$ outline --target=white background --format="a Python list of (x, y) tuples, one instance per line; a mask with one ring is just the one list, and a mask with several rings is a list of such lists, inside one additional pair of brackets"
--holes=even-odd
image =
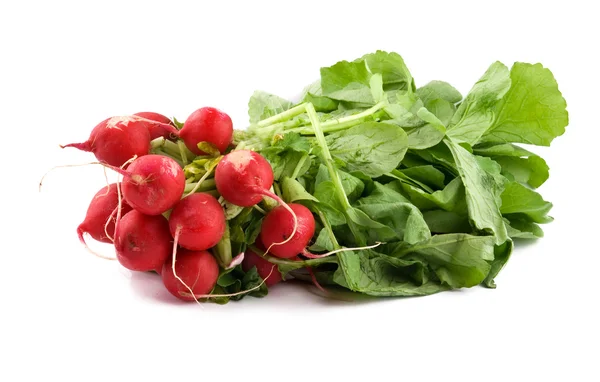
[[(598, 15), (584, 2), (424, 2), (370, 1), (355, 2), (235, 2), (15, 1), (0, 4), (0, 102), (2, 134), (2, 258), (0, 316), (0, 381), (65, 381), (366, 380), (506, 381), (511, 380), (598, 381), (598, 294), (598, 140)], [(479, 288), (412, 299), (390, 299), (354, 304), (327, 301), (298, 285), (279, 285), (264, 299), (251, 298), (224, 306), (180, 304), (164, 291), (158, 276), (131, 273), (115, 263), (92, 257), (78, 242), (75, 232), (95, 191), (105, 184), (101, 169), (92, 166), (57, 170), (49, 175), (40, 194), (37, 188), (40, 177), (52, 166), (91, 161), (91, 154), (59, 149), (58, 144), (85, 140), (93, 126), (106, 117), (149, 110), (184, 119), (197, 108), (211, 105), (232, 115), (236, 129), (246, 126), (247, 99), (256, 88), (291, 97), (316, 78), (320, 68), (342, 59), (352, 59), (380, 48), (401, 53), (419, 85), (434, 79), (448, 80), (465, 94), (492, 62), (541, 62), (553, 72), (568, 103), (570, 122), (566, 134), (541, 152), (551, 167), (551, 179), (540, 189), (545, 198), (554, 202), (554, 222), (544, 227), (547, 238), (518, 248), (497, 280), (497, 290)], [(109, 254), (109, 246), (94, 247)]]

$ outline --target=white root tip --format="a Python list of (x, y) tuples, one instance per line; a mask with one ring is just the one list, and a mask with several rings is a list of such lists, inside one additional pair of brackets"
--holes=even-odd
[(283, 245), (287, 243), (293, 239), (297, 231), (298, 223), (297, 216), (290, 206), (278, 196), (272, 192), (265, 190), (261, 190), (262, 194), (271, 198), (275, 200), (292, 215), (294, 223), (294, 227), (291, 233), (288, 238), (287, 238), (281, 242), (272, 243), (267, 249), (265, 253), (269, 253), (271, 248), (278, 245)]
[(376, 244), (368, 246), (361, 247), (343, 248), (337, 249), (324, 254), (313, 254), (307, 251), (308, 250), (303, 251), (302, 255), (308, 258), (313, 259), (323, 258), (340, 252), (357, 250), (370, 249), (377, 247), (380, 245), (385, 244), (381, 242), (376, 242)]
[(273, 265), (268, 275), (256, 286), (252, 288), (234, 293), (228, 294), (189, 294), (185, 292), (180, 292), (181, 295), (188, 297), (192, 296), (196, 299), (205, 298), (232, 297), (244, 294), (249, 293), (260, 288), (264, 284), (265, 284), (267, 280), (273, 273), (277, 265)]

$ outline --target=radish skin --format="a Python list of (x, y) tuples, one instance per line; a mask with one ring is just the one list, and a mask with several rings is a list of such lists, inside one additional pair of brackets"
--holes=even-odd
[(122, 188), (124, 200), (135, 209), (147, 215), (158, 215), (163, 213), (172, 208), (182, 197), (185, 187), (185, 176), (182, 169), (176, 161), (166, 156), (150, 154), (140, 157), (134, 160), (129, 166), (127, 170), (112, 168), (116, 171), (124, 175), (124, 179), (122, 183)]
[(113, 117), (100, 122), (92, 131), (87, 141), (80, 143), (73, 143), (65, 145), (61, 145), (61, 148), (72, 147), (76, 148), (80, 150), (94, 153), (98, 161), (106, 163), (113, 166), (120, 166), (134, 156), (142, 156), (148, 154), (150, 147), (150, 134), (147, 127), (148, 123), (141, 117), (129, 116), (123, 117)]
[[(104, 187), (97, 192), (91, 201), (84, 220), (77, 228), (77, 234), (83, 245), (87, 247), (83, 234), (88, 233), (94, 239), (100, 242), (107, 243), (112, 243), (110, 235), (114, 236), (115, 230), (115, 220), (114, 213), (118, 207), (118, 199), (117, 184), (113, 183)], [(121, 210), (122, 214), (129, 212), (132, 208), (126, 203), (122, 203)]]
[(233, 124), (231, 118), (225, 113), (213, 107), (203, 107), (193, 112), (186, 120), (183, 126), (179, 132), (179, 136), (184, 142), (188, 149), (197, 155), (204, 155), (206, 154), (197, 147), (198, 143), (203, 142), (208, 142), (215, 146), (222, 154), (226, 151), (232, 141), (233, 135)]
[[(148, 130), (150, 135), (150, 140), (153, 140), (159, 137), (163, 137), (172, 141), (171, 134), (178, 133), (172, 121), (167, 117), (161, 114), (153, 112), (139, 112), (134, 114), (135, 115), (149, 120), (148, 126)], [(171, 129), (167, 128), (165, 125), (171, 126)], [(150, 123), (152, 122), (160, 122), (158, 123)]]
[(216, 259), (207, 251), (192, 251), (184, 249), (180, 249), (177, 254), (177, 257), (172, 266), (173, 258), (169, 257), (163, 265), (161, 275), (163, 283), (168, 291), (174, 296), (185, 301), (197, 301), (193, 295), (205, 295), (212, 291), (217, 281), (219, 274), (219, 268)]
[(271, 167), (267, 160), (259, 154), (253, 151), (247, 150), (236, 150), (224, 156), (219, 163), (215, 171), (215, 179), (217, 190), (224, 199), (233, 204), (243, 207), (250, 207), (255, 205), (261, 201), (264, 196), (270, 197), (276, 201), (289, 212), (293, 219), (294, 223), (293, 229), (288, 238), (280, 242), (273, 242), (266, 251), (269, 252), (272, 246), (285, 244), (295, 235), (298, 224), (296, 215), (292, 209), (277, 195), (270, 190), (274, 180), (274, 175)]
[(217, 199), (210, 195), (205, 193), (194, 193), (180, 200), (174, 207), (169, 217), (169, 225), (171, 234), (174, 238), (178, 234), (179, 245), (187, 249), (197, 251), (209, 249), (217, 244), (221, 239), (225, 231), (225, 216), (222, 208)]
[(123, 216), (118, 224), (115, 236), (115, 246), (118, 262), (129, 270), (138, 271), (147, 271), (154, 270), (160, 272), (164, 263), (171, 253), (172, 238), (170, 233), (167, 219), (160, 215), (152, 216), (143, 214), (136, 210), (132, 210)]
[[(297, 219), (296, 229), (294, 233), (295, 222), (289, 212), (281, 206), (279, 206), (270, 211), (263, 220), (260, 233), (260, 237), (262, 242), (266, 247), (270, 247), (269, 252), (274, 256), (281, 258), (291, 258), (304, 252), (306, 247), (314, 235), (315, 229), (315, 220), (310, 210), (301, 204), (291, 203), (289, 205)], [(284, 244), (276, 245), (272, 245), (276, 243), (287, 240)]]

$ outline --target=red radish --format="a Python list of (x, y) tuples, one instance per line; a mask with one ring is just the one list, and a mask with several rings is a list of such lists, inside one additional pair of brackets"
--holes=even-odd
[[(97, 192), (93, 198), (87, 210), (85, 220), (78, 226), (77, 231), (78, 236), (81, 242), (87, 247), (83, 234), (87, 232), (91, 237), (98, 241), (106, 243), (113, 243), (109, 236), (114, 235), (115, 229), (115, 223), (116, 211), (118, 204), (118, 196), (116, 182), (104, 187)], [(127, 204), (122, 202), (121, 211), (121, 215), (129, 212), (132, 208)]]
[(233, 133), (233, 126), (231, 118), (225, 113), (213, 107), (204, 107), (195, 111), (188, 117), (179, 133), (179, 137), (183, 140), (188, 149), (197, 155), (201, 155), (205, 154), (196, 146), (201, 142), (208, 142), (214, 145), (221, 153), (225, 152), (232, 141)]
[(224, 199), (233, 204), (243, 207), (250, 207), (260, 202), (264, 196), (269, 196), (279, 201), (277, 196), (273, 194), (269, 191), (273, 183), (274, 177), (272, 169), (266, 159), (256, 152), (247, 150), (238, 150), (230, 153), (223, 157), (217, 166), (215, 173), (215, 180), (217, 189)]
[[(159, 137), (163, 137), (166, 139), (170, 139), (172, 133), (174, 133), (175, 126), (174, 126), (172, 121), (167, 117), (161, 114), (153, 112), (140, 112), (133, 115), (147, 119), (147, 120), (159, 122), (159, 124), (148, 123), (148, 128), (150, 135), (151, 140), (155, 139)], [(165, 128), (165, 125), (170, 125), (174, 129)]]
[(169, 217), (169, 223), (170, 231), (173, 236), (182, 247), (191, 250), (205, 250), (214, 246), (220, 241), (225, 231), (225, 216), (222, 208), (217, 199), (210, 195), (205, 193), (195, 193), (185, 197), (178, 202), (173, 209)]
[[(315, 220), (310, 210), (301, 204), (290, 203), (289, 206), (293, 211), (297, 219), (297, 227), (291, 239), (287, 240), (294, 230), (295, 223), (293, 217), (283, 206), (279, 206), (270, 211), (263, 220), (260, 233), (260, 237), (263, 244), (267, 247), (271, 247), (270, 252), (273, 255), (280, 258), (290, 258), (305, 252), (307, 246), (314, 234), (315, 228)], [(273, 245), (283, 241), (287, 241), (283, 244)]]
[[(210, 293), (216, 284), (219, 274), (219, 269), (216, 259), (207, 251), (192, 251), (183, 249), (178, 252), (174, 267), (177, 277), (173, 272), (172, 257), (169, 257), (163, 266), (161, 274), (163, 283), (169, 292), (179, 299), (186, 301), (194, 301), (195, 299), (190, 293), (197, 295), (204, 295)], [(184, 283), (177, 279), (180, 278)]]
[[(255, 266), (259, 275), (265, 282), (268, 287), (270, 287), (282, 281), (282, 276), (278, 269), (276, 264), (271, 263), (255, 253), (249, 248), (244, 252), (244, 259), (242, 263), (242, 268), (246, 273)], [(269, 276), (270, 272), (272, 274)]]
[(129, 166), (127, 170), (111, 167), (116, 171), (124, 175), (124, 179), (122, 183), (122, 190), (125, 201), (132, 207), (138, 211), (147, 215), (158, 215), (163, 213), (172, 208), (182, 197), (185, 187), (185, 176), (182, 169), (176, 161), (166, 156), (150, 154), (140, 157), (134, 160)]
[(172, 238), (169, 231), (168, 220), (161, 215), (152, 216), (143, 214), (133, 209), (122, 217), (118, 225), (114, 242), (118, 261), (126, 268), (135, 271), (146, 271), (155, 270), (160, 273), (163, 265), (171, 253), (172, 245)]
[[(267, 196), (275, 200), (284, 208), (289, 212), (294, 222), (294, 227), (288, 238), (281, 242), (277, 243), (272, 243), (271, 246), (284, 244), (294, 236), (297, 228), (297, 219), (293, 210), (278, 196), (270, 191), (274, 178), (272, 168), (266, 159), (256, 152), (248, 150), (236, 150), (224, 156), (216, 167), (215, 174), (215, 181), (217, 190), (222, 197), (227, 201), (233, 204), (243, 207), (250, 207), (258, 203), (262, 200), (263, 196)], [(266, 250), (269, 251), (271, 247)]]
[(150, 134), (148, 131), (148, 122), (139, 117), (129, 116), (127, 117), (113, 117), (103, 121), (96, 126), (92, 131), (87, 141), (80, 143), (73, 143), (65, 145), (61, 145), (62, 148), (69, 147), (74, 147), (84, 151), (93, 152), (97, 159), (110, 165), (119, 167), (127, 161), (135, 156), (142, 156), (148, 154), (150, 147)]

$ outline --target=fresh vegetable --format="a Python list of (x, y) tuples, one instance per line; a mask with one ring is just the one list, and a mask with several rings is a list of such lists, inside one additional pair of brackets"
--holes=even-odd
[[(565, 131), (568, 121), (566, 103), (551, 72), (539, 64), (516, 63), (510, 68), (499, 62), (492, 64), (465, 97), (447, 82), (438, 81), (418, 85), (399, 54), (380, 51), (320, 69), (320, 80), (306, 87), (296, 102), (257, 90), (248, 102), (250, 127), (232, 132), (231, 118), (214, 108), (200, 108), (182, 125), (174, 119), (180, 135), (172, 142), (161, 136), (152, 141), (152, 156), (143, 154), (125, 169), (116, 168), (135, 155), (128, 147), (111, 167), (125, 176), (123, 187), (124, 200), (140, 214), (169, 216), (169, 236), (161, 239), (163, 248), (172, 242), (172, 255), (163, 263), (162, 278), (170, 292), (184, 300), (205, 299), (222, 303), (248, 295), (264, 297), (270, 286), (293, 277), (326, 289), (337, 287), (373, 296), (419, 296), (474, 286), (496, 287), (494, 280), (510, 258), (517, 239), (535, 239), (544, 236), (540, 225), (551, 222), (551, 204), (536, 190), (549, 179), (549, 167), (542, 157), (519, 144), (547, 146)], [(107, 134), (103, 142), (120, 141), (129, 127), (152, 118), (135, 116), (125, 120), (109, 120), (91, 135)], [(110, 153), (113, 147), (101, 147), (93, 139), (82, 146), (97, 153)], [(117, 133), (105, 125), (123, 127)], [(122, 220), (130, 227), (129, 212)], [(106, 222), (112, 211), (100, 216)]]
[(169, 226), (171, 234), (178, 239), (178, 244), (187, 249), (196, 251), (209, 249), (217, 244), (221, 239), (225, 230), (225, 218), (223, 210), (217, 200), (211, 195), (204, 193), (195, 193), (184, 198), (177, 203), (170, 214), (169, 221)]
[(117, 258), (120, 264), (128, 269), (136, 271), (146, 271), (155, 270), (160, 272), (165, 261), (171, 253), (172, 245), (172, 240), (167, 219), (161, 215), (152, 216), (143, 214), (136, 210), (132, 210), (123, 216), (118, 225), (114, 242)]
[(150, 135), (147, 122), (134, 117), (112, 117), (101, 122), (93, 129), (88, 140), (82, 143), (73, 143), (61, 146), (62, 148), (69, 147), (73, 147), (83, 151), (93, 152), (97, 159), (110, 165), (119, 167), (131, 158), (148, 154), (150, 147)]
[(301, 204), (290, 203), (289, 206), (295, 214), (297, 218), (297, 228), (293, 237), (288, 241), (280, 245), (274, 245), (274, 244), (287, 240), (294, 230), (294, 219), (287, 209), (281, 206), (277, 206), (266, 215), (262, 222), (260, 234), (261, 241), (270, 251), (274, 256), (281, 258), (291, 258), (303, 253), (306, 247), (314, 235), (315, 227), (315, 221), (310, 210)]
[(148, 215), (158, 215), (163, 213), (172, 208), (181, 198), (185, 188), (185, 177), (182, 169), (177, 162), (167, 156), (155, 155), (146, 155), (136, 159), (131, 163), (126, 171), (118, 171), (125, 176), (122, 185), (124, 199), (131, 206), (138, 211)]
[[(88, 233), (92, 238), (100, 242), (107, 243), (112, 243), (114, 238), (116, 217), (117, 215), (118, 200), (117, 183), (112, 183), (99, 190), (93, 197), (87, 210), (86, 216), (84, 220), (77, 228), (77, 233), (80, 240), (83, 244), (87, 246), (84, 237), (84, 233)], [(126, 202), (122, 202), (121, 207), (121, 216), (127, 213), (132, 209)]]
[(171, 264), (171, 257), (164, 264), (161, 273), (162, 281), (168, 291), (174, 296), (185, 301), (194, 301), (195, 299), (191, 294), (191, 292), (196, 295), (204, 295), (210, 293), (215, 286), (219, 275), (219, 268), (217, 263), (213, 256), (207, 251), (193, 251), (182, 249), (177, 254), (177, 260), (175, 263), (175, 270), (178, 276), (185, 284), (185, 285), (175, 277)]
[(184, 141), (188, 149), (197, 155), (204, 155), (205, 153), (197, 147), (200, 142), (206, 142), (211, 144), (215, 147), (223, 154), (232, 142), (233, 126), (231, 118), (225, 113), (213, 107), (204, 107), (195, 111), (188, 117), (179, 133), (179, 137)]
[[(150, 139), (153, 140), (157, 138), (162, 137), (166, 139), (171, 139), (171, 135), (174, 131), (172, 130), (175, 128), (172, 121), (167, 117), (161, 114), (153, 112), (139, 112), (134, 114), (134, 115), (153, 121), (160, 122), (158, 123), (148, 123), (148, 130), (150, 134)], [(165, 128), (165, 125), (171, 125), (173, 129), (169, 129)]]

